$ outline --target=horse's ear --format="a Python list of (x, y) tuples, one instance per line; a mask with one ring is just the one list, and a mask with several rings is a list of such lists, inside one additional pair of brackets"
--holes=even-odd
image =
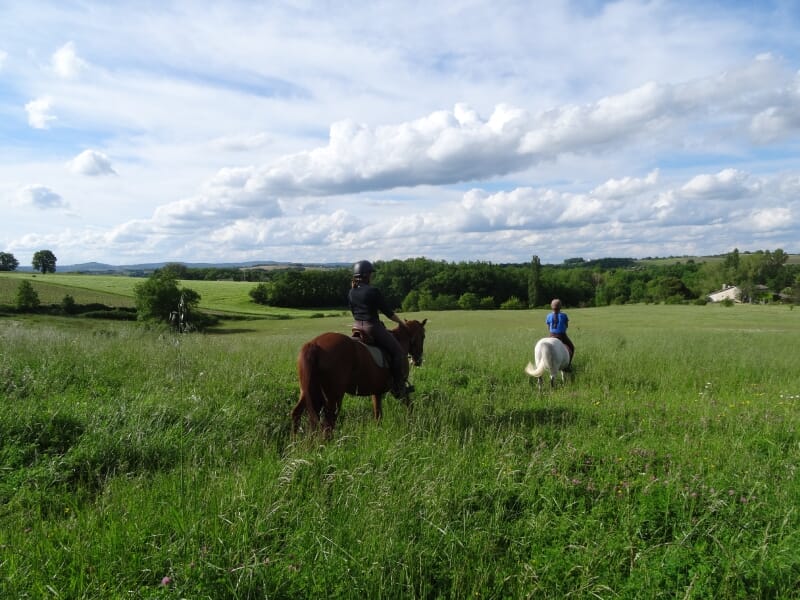
[(426, 317), (421, 323), (422, 326), (424, 327), (427, 322), (428, 319)]

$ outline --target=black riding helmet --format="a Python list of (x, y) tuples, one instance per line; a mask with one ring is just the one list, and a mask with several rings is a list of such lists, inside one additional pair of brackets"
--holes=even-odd
[(365, 276), (370, 274), (374, 272), (374, 268), (371, 262), (366, 260), (362, 260), (355, 263), (353, 269), (353, 276)]

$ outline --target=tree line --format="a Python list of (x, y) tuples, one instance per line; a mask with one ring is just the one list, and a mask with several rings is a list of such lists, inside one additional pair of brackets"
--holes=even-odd
[[(546, 307), (552, 298), (560, 298), (565, 305), (580, 307), (633, 303), (670, 303), (705, 302), (707, 295), (727, 284), (739, 286), (746, 301), (800, 301), (800, 265), (787, 263), (789, 257), (782, 249), (742, 254), (737, 250), (716, 259), (697, 262), (692, 259), (668, 264), (655, 261), (614, 258), (587, 261), (579, 258), (569, 259), (558, 265), (543, 265), (535, 255), (528, 264), (495, 264), (487, 262), (464, 262), (452, 263), (421, 258), (403, 260), (377, 261), (373, 284), (381, 289), (391, 305), (404, 311), (500, 309)], [(250, 291), (253, 302), (274, 306), (300, 308), (329, 308), (345, 306), (352, 273), (347, 268), (273, 271), (264, 274), (266, 279)]]
[[(689, 259), (677, 262), (615, 258), (592, 260), (571, 257), (559, 265), (542, 264), (535, 254), (529, 263), (496, 264), (482, 261), (456, 262), (436, 261), (422, 257), (403, 260), (377, 261), (373, 283), (382, 290), (390, 305), (405, 312), (439, 310), (521, 309), (547, 306), (552, 298), (560, 298), (566, 306), (583, 307), (633, 303), (670, 303), (705, 302), (708, 294), (726, 285), (738, 285), (744, 301), (777, 301), (800, 302), (800, 265), (788, 263), (789, 256), (782, 249), (741, 253), (735, 248), (731, 253), (700, 262)], [(350, 268), (308, 268), (296, 266), (273, 270), (216, 268), (191, 268), (179, 263), (169, 263), (151, 275), (147, 283), (137, 286), (137, 306), (141, 318), (167, 320), (181, 293), (178, 288), (178, 280), (249, 280), (259, 283), (248, 293), (255, 303), (290, 308), (345, 308), (352, 275)], [(43, 273), (55, 271), (55, 256), (49, 251), (39, 251), (34, 258), (34, 266)], [(184, 301), (193, 312), (200, 298), (190, 288), (182, 288)], [(12, 254), (0, 253), (0, 268), (13, 271), (17, 266)], [(18, 303), (26, 307), (35, 302), (29, 290), (23, 290)], [(139, 302), (143, 296), (151, 299)]]

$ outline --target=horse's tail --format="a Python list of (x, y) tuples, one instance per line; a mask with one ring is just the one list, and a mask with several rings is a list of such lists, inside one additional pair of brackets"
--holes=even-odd
[(301, 395), (305, 400), (306, 408), (311, 416), (313, 414), (318, 414), (324, 404), (325, 399), (321, 385), (319, 369), (318, 370), (320, 348), (314, 341), (304, 344), (298, 356), (298, 370)]
[(524, 371), (529, 375), (536, 378), (541, 378), (552, 362), (552, 358), (550, 356), (550, 347), (546, 344), (540, 342), (536, 344), (534, 352), (535, 367), (533, 363), (529, 362)]
[(528, 375), (536, 378), (541, 377), (546, 369), (543, 362), (536, 366), (531, 362), (528, 362), (527, 366), (525, 367), (525, 371)]

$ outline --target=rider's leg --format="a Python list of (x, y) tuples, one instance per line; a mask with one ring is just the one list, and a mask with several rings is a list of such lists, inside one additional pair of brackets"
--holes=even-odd
[(377, 343), (389, 353), (391, 358), (391, 367), (393, 378), (393, 387), (392, 392), (394, 396), (401, 397), (405, 396), (408, 392), (406, 381), (408, 376), (408, 362), (406, 354), (395, 337), (383, 326), (375, 326), (372, 330), (373, 336)]

